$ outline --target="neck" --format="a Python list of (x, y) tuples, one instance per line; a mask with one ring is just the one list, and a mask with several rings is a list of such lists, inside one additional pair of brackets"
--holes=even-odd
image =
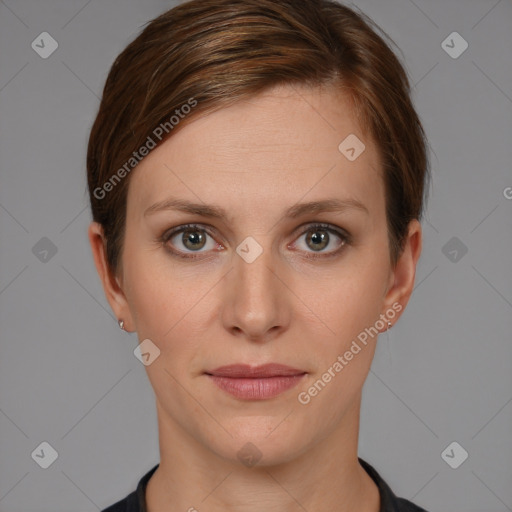
[(269, 512), (299, 512), (329, 509), (341, 512), (379, 512), (380, 500), (377, 486), (359, 463), (357, 457), (360, 400), (346, 415), (340, 427), (314, 446), (307, 449), (291, 460), (272, 465), (247, 467), (240, 463), (220, 457), (194, 439), (166, 416), (157, 403), (160, 447), (160, 465), (149, 481), (146, 490), (146, 500), (148, 512), (204, 511), (215, 512), (230, 510), (240, 512), (258, 512), (263, 509)]

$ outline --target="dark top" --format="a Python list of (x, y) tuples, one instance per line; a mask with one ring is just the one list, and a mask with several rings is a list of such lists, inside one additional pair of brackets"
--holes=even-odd
[[(403, 498), (396, 497), (390, 488), (371, 465), (359, 458), (360, 463), (376, 484), (379, 490), (381, 506), (379, 512), (427, 512), (426, 510)], [(145, 492), (148, 481), (159, 465), (159, 463), (143, 476), (139, 482), (136, 490), (123, 499), (103, 510), (102, 512), (147, 512), (145, 500)]]

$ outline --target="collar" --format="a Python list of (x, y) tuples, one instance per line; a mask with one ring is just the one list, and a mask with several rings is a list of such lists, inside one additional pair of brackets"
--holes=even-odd
[[(378, 488), (380, 496), (380, 507), (379, 512), (428, 512), (405, 499), (397, 497), (375, 469), (369, 463), (358, 457), (358, 460), (360, 464), (374, 481)], [(136, 492), (132, 494), (133, 500), (132, 507), (128, 507), (129, 512), (147, 512), (145, 496), (147, 483), (160, 464), (157, 464), (141, 478), (137, 487)]]

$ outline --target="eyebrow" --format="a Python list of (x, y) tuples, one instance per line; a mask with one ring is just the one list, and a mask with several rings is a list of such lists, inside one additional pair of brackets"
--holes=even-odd
[[(357, 199), (353, 198), (337, 199), (333, 198), (318, 201), (314, 201), (296, 204), (287, 209), (283, 214), (283, 218), (297, 218), (307, 214), (312, 214), (324, 212), (344, 212), (350, 210), (354, 210), (369, 214), (367, 207)], [(223, 208), (215, 205), (208, 205), (204, 203), (196, 203), (181, 199), (171, 198), (156, 203), (145, 210), (144, 216), (150, 215), (161, 211), (174, 210), (181, 211), (196, 215), (224, 220), (228, 219), (228, 214)]]

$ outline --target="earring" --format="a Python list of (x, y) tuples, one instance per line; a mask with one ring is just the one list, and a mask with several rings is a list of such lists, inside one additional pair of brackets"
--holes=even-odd
[(386, 331), (386, 335), (388, 352), (389, 359), (391, 366), (392, 364), (391, 347), (390, 343), (389, 330), (392, 325), (391, 322), (388, 321), (388, 327)]
[(121, 330), (124, 330), (124, 321), (122, 320), (118, 320), (118, 324)]

